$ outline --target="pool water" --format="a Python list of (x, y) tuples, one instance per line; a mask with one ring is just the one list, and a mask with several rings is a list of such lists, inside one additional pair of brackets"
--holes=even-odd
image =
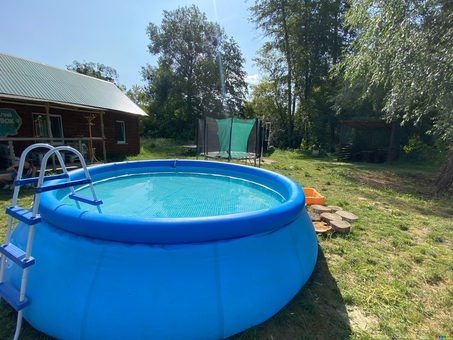
[[(149, 218), (184, 218), (214, 216), (218, 216), (243, 213), (262, 210), (274, 207), (283, 203), (287, 200), (278, 192), (259, 183), (234, 177), (220, 175), (188, 173), (145, 173), (125, 175), (95, 182), (94, 186), (98, 198), (103, 200), (102, 209), (103, 213), (120, 216), (125, 216)], [(78, 189), (77, 193), (87, 196), (91, 196), (88, 186)], [(61, 200), (66, 205), (75, 206), (75, 202), (67, 196)], [(96, 208), (82, 203), (84, 210), (95, 211)]]

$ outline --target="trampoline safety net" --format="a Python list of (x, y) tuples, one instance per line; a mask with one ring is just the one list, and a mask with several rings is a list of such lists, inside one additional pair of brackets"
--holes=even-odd
[(206, 118), (198, 120), (197, 135), (197, 158), (200, 156), (207, 158), (216, 158), (246, 160), (254, 160), (256, 166), (256, 159), (260, 157), (260, 139), (261, 121), (257, 119), (248, 119), (230, 118), (222, 119)]

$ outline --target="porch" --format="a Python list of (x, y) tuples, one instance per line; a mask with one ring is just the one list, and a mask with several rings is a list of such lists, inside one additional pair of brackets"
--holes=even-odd
[[(20, 138), (6, 137), (0, 137), (0, 163), (3, 169), (8, 167), (14, 164), (18, 164), (21, 156), (21, 151), (17, 152), (15, 148), (15, 143), (26, 143), (30, 145), (37, 143), (47, 143), (54, 146), (60, 146), (64, 145), (72, 147), (80, 152), (87, 164), (96, 164), (101, 162), (96, 157), (96, 149), (92, 147), (92, 141), (100, 141), (104, 144), (104, 139), (100, 137), (83, 137), (61, 138), (52, 138), (46, 137), (42, 138), (36, 137), (24, 137)], [(40, 167), (44, 156), (48, 150), (44, 148), (40, 150), (39, 148), (30, 152), (27, 157), (31, 158), (36, 167)], [(80, 165), (80, 161), (77, 155), (74, 153), (62, 151), (62, 155), (66, 166), (70, 163), (74, 168), (76, 164)], [(60, 166), (58, 160), (54, 157), (50, 157), (46, 166), (47, 169), (57, 171)], [(105, 148), (103, 148), (103, 157), (102, 161), (106, 163), (106, 155)]]

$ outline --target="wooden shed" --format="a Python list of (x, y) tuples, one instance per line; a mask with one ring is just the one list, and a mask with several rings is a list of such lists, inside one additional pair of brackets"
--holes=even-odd
[[(107, 155), (138, 154), (140, 150), (139, 119), (148, 116), (144, 111), (129, 99), (115, 84), (95, 78), (6, 54), (0, 52), (0, 161), (13, 162), (28, 145), (39, 142), (57, 145), (69, 145), (77, 147), (86, 157), (87, 161), (93, 161), (96, 157), (106, 162)], [(35, 153), (36, 160), (39, 161), (40, 153)]]
[(389, 123), (384, 120), (346, 120), (341, 123), (340, 143), (338, 153), (338, 160), (351, 161), (380, 162), (391, 161), (398, 158), (399, 152), (400, 126), (396, 121)]

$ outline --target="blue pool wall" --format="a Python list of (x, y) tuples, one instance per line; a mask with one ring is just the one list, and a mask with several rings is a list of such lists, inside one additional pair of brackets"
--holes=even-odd
[[(275, 231), (231, 240), (191, 244), (161, 245), (135, 244), (97, 240), (67, 232), (43, 222), (36, 230), (33, 254), (37, 260), (36, 265), (30, 268), (27, 294), (31, 301), (30, 307), (24, 310), (24, 317), (35, 328), (53, 337), (62, 339), (222, 339), (245, 330), (270, 318), (288, 303), (306, 282), (313, 271), (317, 255), (317, 240), (309, 219), (305, 213), (290, 224)], [(19, 224), (14, 233), (14, 242), (24, 248), (28, 230), (28, 225)], [(11, 278), (14, 286), (18, 286), (22, 274), (16, 268)]]

